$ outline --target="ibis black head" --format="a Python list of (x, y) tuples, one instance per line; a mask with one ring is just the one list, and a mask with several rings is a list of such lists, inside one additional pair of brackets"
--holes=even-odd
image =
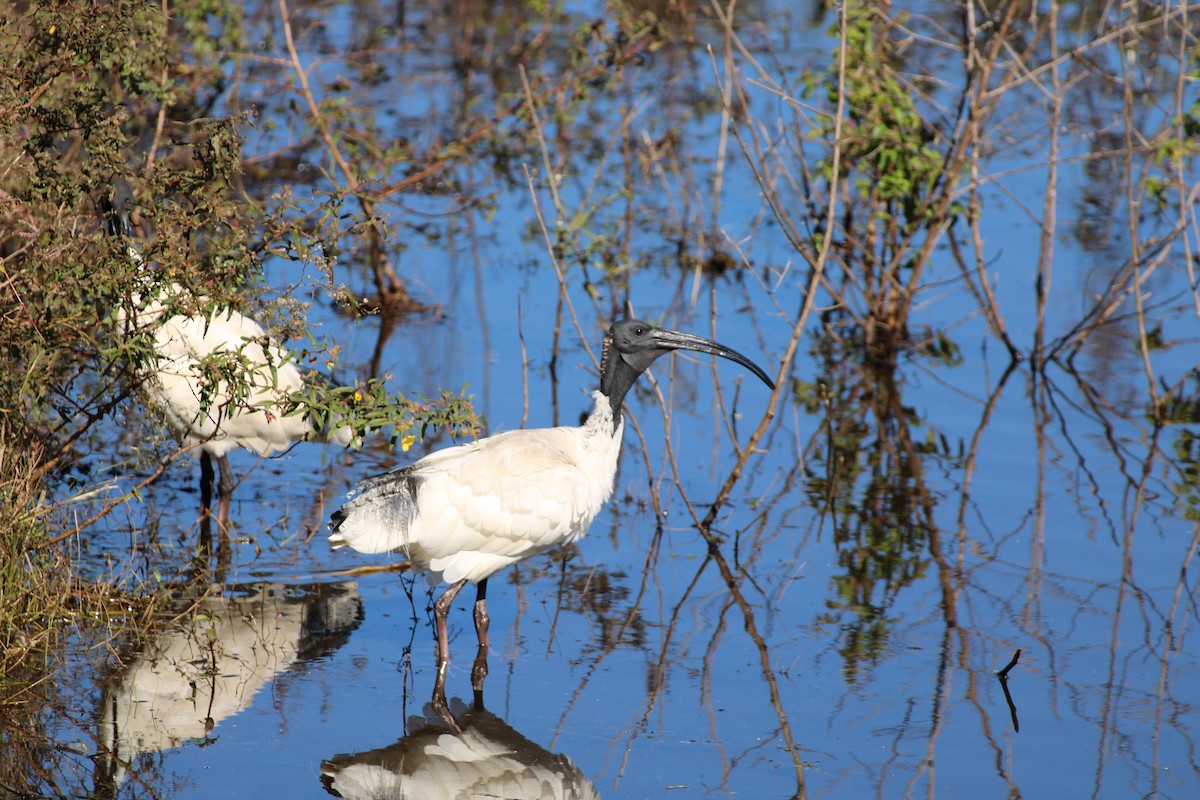
[(640, 320), (624, 319), (614, 324), (605, 338), (601, 369), (601, 391), (608, 397), (614, 413), (619, 413), (626, 393), (636, 380), (657, 358), (674, 350), (688, 350), (720, 356), (743, 365), (774, 390), (775, 385), (765, 371), (747, 357), (729, 347), (691, 334), (658, 327)]
[(101, 204), (104, 214), (107, 233), (111, 236), (118, 239), (125, 239), (131, 237), (133, 233), (132, 216), (135, 206), (131, 186), (123, 180), (116, 180), (111, 187), (111, 194), (104, 197)]

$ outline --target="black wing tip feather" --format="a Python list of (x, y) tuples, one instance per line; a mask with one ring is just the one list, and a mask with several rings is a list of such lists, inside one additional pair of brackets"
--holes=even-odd
[(331, 531), (336, 532), (341, 526), (347, 517), (348, 515), (345, 506), (336, 510), (331, 516), (329, 526)]
[(356, 503), (364, 500), (373, 492), (378, 490), (382, 493), (375, 501), (386, 501), (391, 495), (399, 493), (406, 494), (414, 499), (422, 479), (419, 474), (415, 474), (410, 466), (380, 474), (362, 480), (352, 491), (349, 498), (351, 503)]
[[(336, 533), (354, 509), (364, 504), (385, 504), (393, 501), (392, 496), (398, 494), (402, 495), (401, 505), (414, 504), (421, 478), (408, 468), (404, 468), (369, 477), (359, 482), (350, 492), (344, 505), (335, 511), (330, 518), (329, 529)], [(372, 494), (374, 490), (382, 490), (376, 495)]]

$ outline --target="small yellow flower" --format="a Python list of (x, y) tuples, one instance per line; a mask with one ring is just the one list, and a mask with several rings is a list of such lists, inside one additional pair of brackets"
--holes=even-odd
[(401, 440), (401, 446), (403, 451), (406, 452), (408, 451), (415, 441), (415, 436), (410, 434), (402, 437)]
[(357, 402), (361, 402), (364, 396), (360, 390), (356, 390), (354, 394), (354, 400)]

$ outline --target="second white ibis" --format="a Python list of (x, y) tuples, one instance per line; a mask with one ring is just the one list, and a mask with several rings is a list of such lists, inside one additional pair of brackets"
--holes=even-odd
[[(202, 505), (207, 513), (213, 478), (212, 458), (218, 462), (221, 525), (227, 522), (229, 499), (235, 481), (226, 454), (240, 446), (263, 456), (287, 450), (301, 439), (352, 445), (355, 432), (335, 418), (318, 427), (308, 414), (291, 413), (296, 404), (292, 397), (304, 388), (306, 380), (294, 357), (278, 342), (271, 339), (256, 321), (226, 307), (202, 313), (178, 313), (173, 309), (206, 303), (175, 283), (155, 277), (132, 242), (133, 194), (128, 184), (119, 180), (105, 204), (107, 233), (123, 243), (132, 262), (143, 270), (130, 297), (131, 312), (118, 307), (116, 320), (126, 334), (140, 331), (153, 332), (153, 353), (139, 371), (150, 400), (162, 413), (169, 428), (187, 446), (200, 448)], [(233, 382), (220, 375), (231, 368), (241, 379)], [(309, 380), (321, 379), (320, 375), (310, 374)]]

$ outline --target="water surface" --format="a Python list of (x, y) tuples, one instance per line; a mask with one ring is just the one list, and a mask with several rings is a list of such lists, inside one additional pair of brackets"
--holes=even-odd
[[(419, 574), (354, 571), (395, 560), (328, 550), (325, 521), (355, 481), (447, 444), (436, 436), (403, 453), (378, 440), (355, 454), (305, 444), (274, 460), (237, 455), (232, 542), (156, 631), (120, 646), (98, 671), (65, 671), (45, 735), (58, 746), (52, 781), (63, 795), (129, 798), (395, 796), (711, 797), (1193, 796), (1200, 781), (1193, 730), (1200, 701), (1193, 636), (1197, 530), (1185, 425), (1154, 426), (1145, 411), (1146, 379), (1127, 323), (1090, 343), (1073, 366), (1012, 364), (942, 248), (912, 328), (948, 326), (962, 359), (937, 360), (912, 351), (875, 366), (831, 345), (842, 330), (811, 321), (769, 432), (705, 538), (697, 527), (771, 399), (768, 391), (735, 365), (683, 356), (662, 360), (628, 398), (629, 425), (614, 498), (578, 544), (495, 575), (489, 594), (492, 646), (483, 697), (471, 693), (474, 640), (466, 591), (451, 616), (450, 722), (427, 709), (435, 673), (430, 584)], [(640, 103), (626, 134), (639, 143), (681, 130), (686, 167), (648, 182), (638, 213), (674, 213), (689, 237), (714, 214), (731, 242), (745, 241), (752, 266), (719, 274), (679, 268), (663, 224), (637, 224), (628, 231), (641, 260), (630, 278), (609, 277), (601, 254), (558, 279), (536, 225), (536, 211), (553, 215), (546, 183), (465, 167), (487, 208), (466, 209), (446, 193), (407, 197), (388, 211), (403, 276), (437, 309), (401, 320), (383, 346), (378, 370), (411, 395), (467, 386), (490, 431), (576, 422), (588, 407), (602, 327), (627, 300), (644, 317), (722, 340), (775, 371), (800, 305), (804, 274), (777, 228), (762, 221), (763, 198), (740, 156), (724, 159), (724, 194), (711, 196), (719, 126), (690, 90), (712, 99), (711, 67), (702, 48), (665, 48), (620, 92), (585, 109), (597, 119)], [(175, 587), (196, 575), (195, 465), (183, 462), (77, 543), (88, 564)], [(1026, 349), (1036, 325), (1032, 301), (1040, 228), (1024, 209), (1041, 205), (1046, 185), (1038, 143), (1000, 155), (986, 232), (1010, 335)], [(464, 74), (436, 51), (454, 35), (414, 9), (407, 31), (431, 33), (427, 47), (396, 47), (387, 69), (408, 78), (361, 89), (399, 130), (451, 117)], [(1114, 256), (1063, 236), (1057, 246), (1051, 337), (1072, 329)], [(309, 318), (319, 332), (346, 344), (346, 364), (365, 365), (375, 350), (381, 322), (335, 315), (319, 294)], [(796, 70), (830, 47), (821, 24), (799, 14), (775, 42)], [(351, 39), (370, 12), (333, 3), (322, 35)], [(563, 166), (567, 203), (579, 201), (598, 162), (593, 153)], [(1177, 381), (1195, 366), (1188, 345), (1153, 354), (1162, 381)], [(312, 284), (313, 274), (273, 261), (267, 274), (274, 287)], [(1163, 269), (1155, 290), (1186, 301), (1187, 274)], [(1161, 312), (1169, 329), (1186, 331), (1195, 319), (1182, 300)], [(1064, 189), (1097, 186), (1082, 166), (1064, 169)], [(282, 124), (249, 143), (266, 151), (290, 135)], [(767, 4), (747, 11), (747, 31), (779, 11)], [(599, 214), (588, 235), (606, 237), (616, 204)], [(696, 44), (718, 41), (719, 28), (699, 23)], [(542, 166), (533, 149), (516, 155), (536, 173)], [(303, 53), (315, 59), (321, 39), (314, 32)], [(423, 239), (414, 232), (426, 222), (440, 233)]]

